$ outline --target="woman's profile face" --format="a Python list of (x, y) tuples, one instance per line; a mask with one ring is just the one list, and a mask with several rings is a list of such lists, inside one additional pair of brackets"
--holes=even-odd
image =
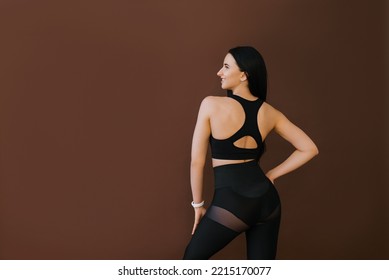
[(230, 90), (234, 90), (237, 86), (241, 85), (242, 82), (246, 80), (246, 76), (244, 72), (240, 71), (240, 70), (233, 56), (229, 53), (228, 53), (225, 58), (223, 63), (223, 67), (217, 72), (217, 74), (221, 79), (221, 85), (222, 89)]

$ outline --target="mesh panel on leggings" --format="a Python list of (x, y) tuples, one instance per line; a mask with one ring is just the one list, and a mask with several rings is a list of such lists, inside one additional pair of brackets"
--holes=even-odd
[(237, 232), (241, 232), (246, 230), (248, 229), (248, 225), (241, 220), (232, 213), (227, 210), (217, 206), (212, 205), (207, 211), (207, 217), (227, 227), (232, 230)]

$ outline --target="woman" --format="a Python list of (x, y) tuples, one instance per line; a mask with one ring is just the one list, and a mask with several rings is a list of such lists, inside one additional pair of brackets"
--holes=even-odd
[[(230, 50), (225, 57), (223, 66), (217, 74), (221, 79), (221, 87), (227, 90), (227, 97), (208, 96), (202, 100), (193, 136), (191, 158), (191, 184), (195, 217), (191, 240), (185, 251), (184, 259), (208, 259), (242, 232), (246, 233), (247, 259), (275, 259), (281, 213), (279, 196), (273, 184), (276, 179), (296, 169), (318, 154), (318, 149), (311, 139), (299, 128), (292, 123), (279, 111), (266, 102), (267, 74), (264, 60), (258, 51), (251, 47), (237, 47)], [(272, 129), (293, 145), (296, 149), (286, 160), (265, 174), (259, 166), (258, 161), (264, 150), (264, 141)], [(215, 185), (214, 197), (208, 210), (204, 209), (203, 192), (203, 173), (209, 141), (211, 146)]]

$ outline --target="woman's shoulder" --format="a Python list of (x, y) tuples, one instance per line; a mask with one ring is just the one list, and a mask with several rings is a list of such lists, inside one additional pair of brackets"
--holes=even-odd
[(216, 96), (211, 95), (204, 97), (202, 101), (203, 102), (214, 103), (218, 103), (223, 102), (229, 99), (227, 98), (229, 97), (223, 96)]
[(280, 120), (284, 118), (285, 118), (285, 116), (280, 110), (276, 108), (272, 105), (266, 102), (263, 102), (260, 114), (263, 118), (268, 120), (271, 122), (277, 123)]
[(200, 104), (199, 113), (201, 115), (208, 116), (208, 117), (212, 115), (217, 107), (217, 103), (218, 104), (221, 97), (219, 96), (207, 96), (203, 98)]
[(261, 106), (262, 107), (264, 111), (269, 112), (267, 113), (277, 114), (282, 113), (279, 110), (272, 105), (265, 101), (264, 100)]
[(229, 101), (229, 98), (225, 96), (216, 96), (210, 95), (205, 97), (204, 97), (202, 101), (201, 102), (201, 106), (204, 107), (211, 109), (219, 106), (224, 104)]

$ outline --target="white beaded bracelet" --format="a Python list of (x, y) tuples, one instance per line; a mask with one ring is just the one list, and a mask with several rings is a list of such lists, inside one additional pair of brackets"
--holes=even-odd
[(204, 205), (204, 201), (203, 201), (199, 203), (194, 203), (194, 201), (192, 201), (191, 204), (193, 208), (199, 208), (203, 206)]

